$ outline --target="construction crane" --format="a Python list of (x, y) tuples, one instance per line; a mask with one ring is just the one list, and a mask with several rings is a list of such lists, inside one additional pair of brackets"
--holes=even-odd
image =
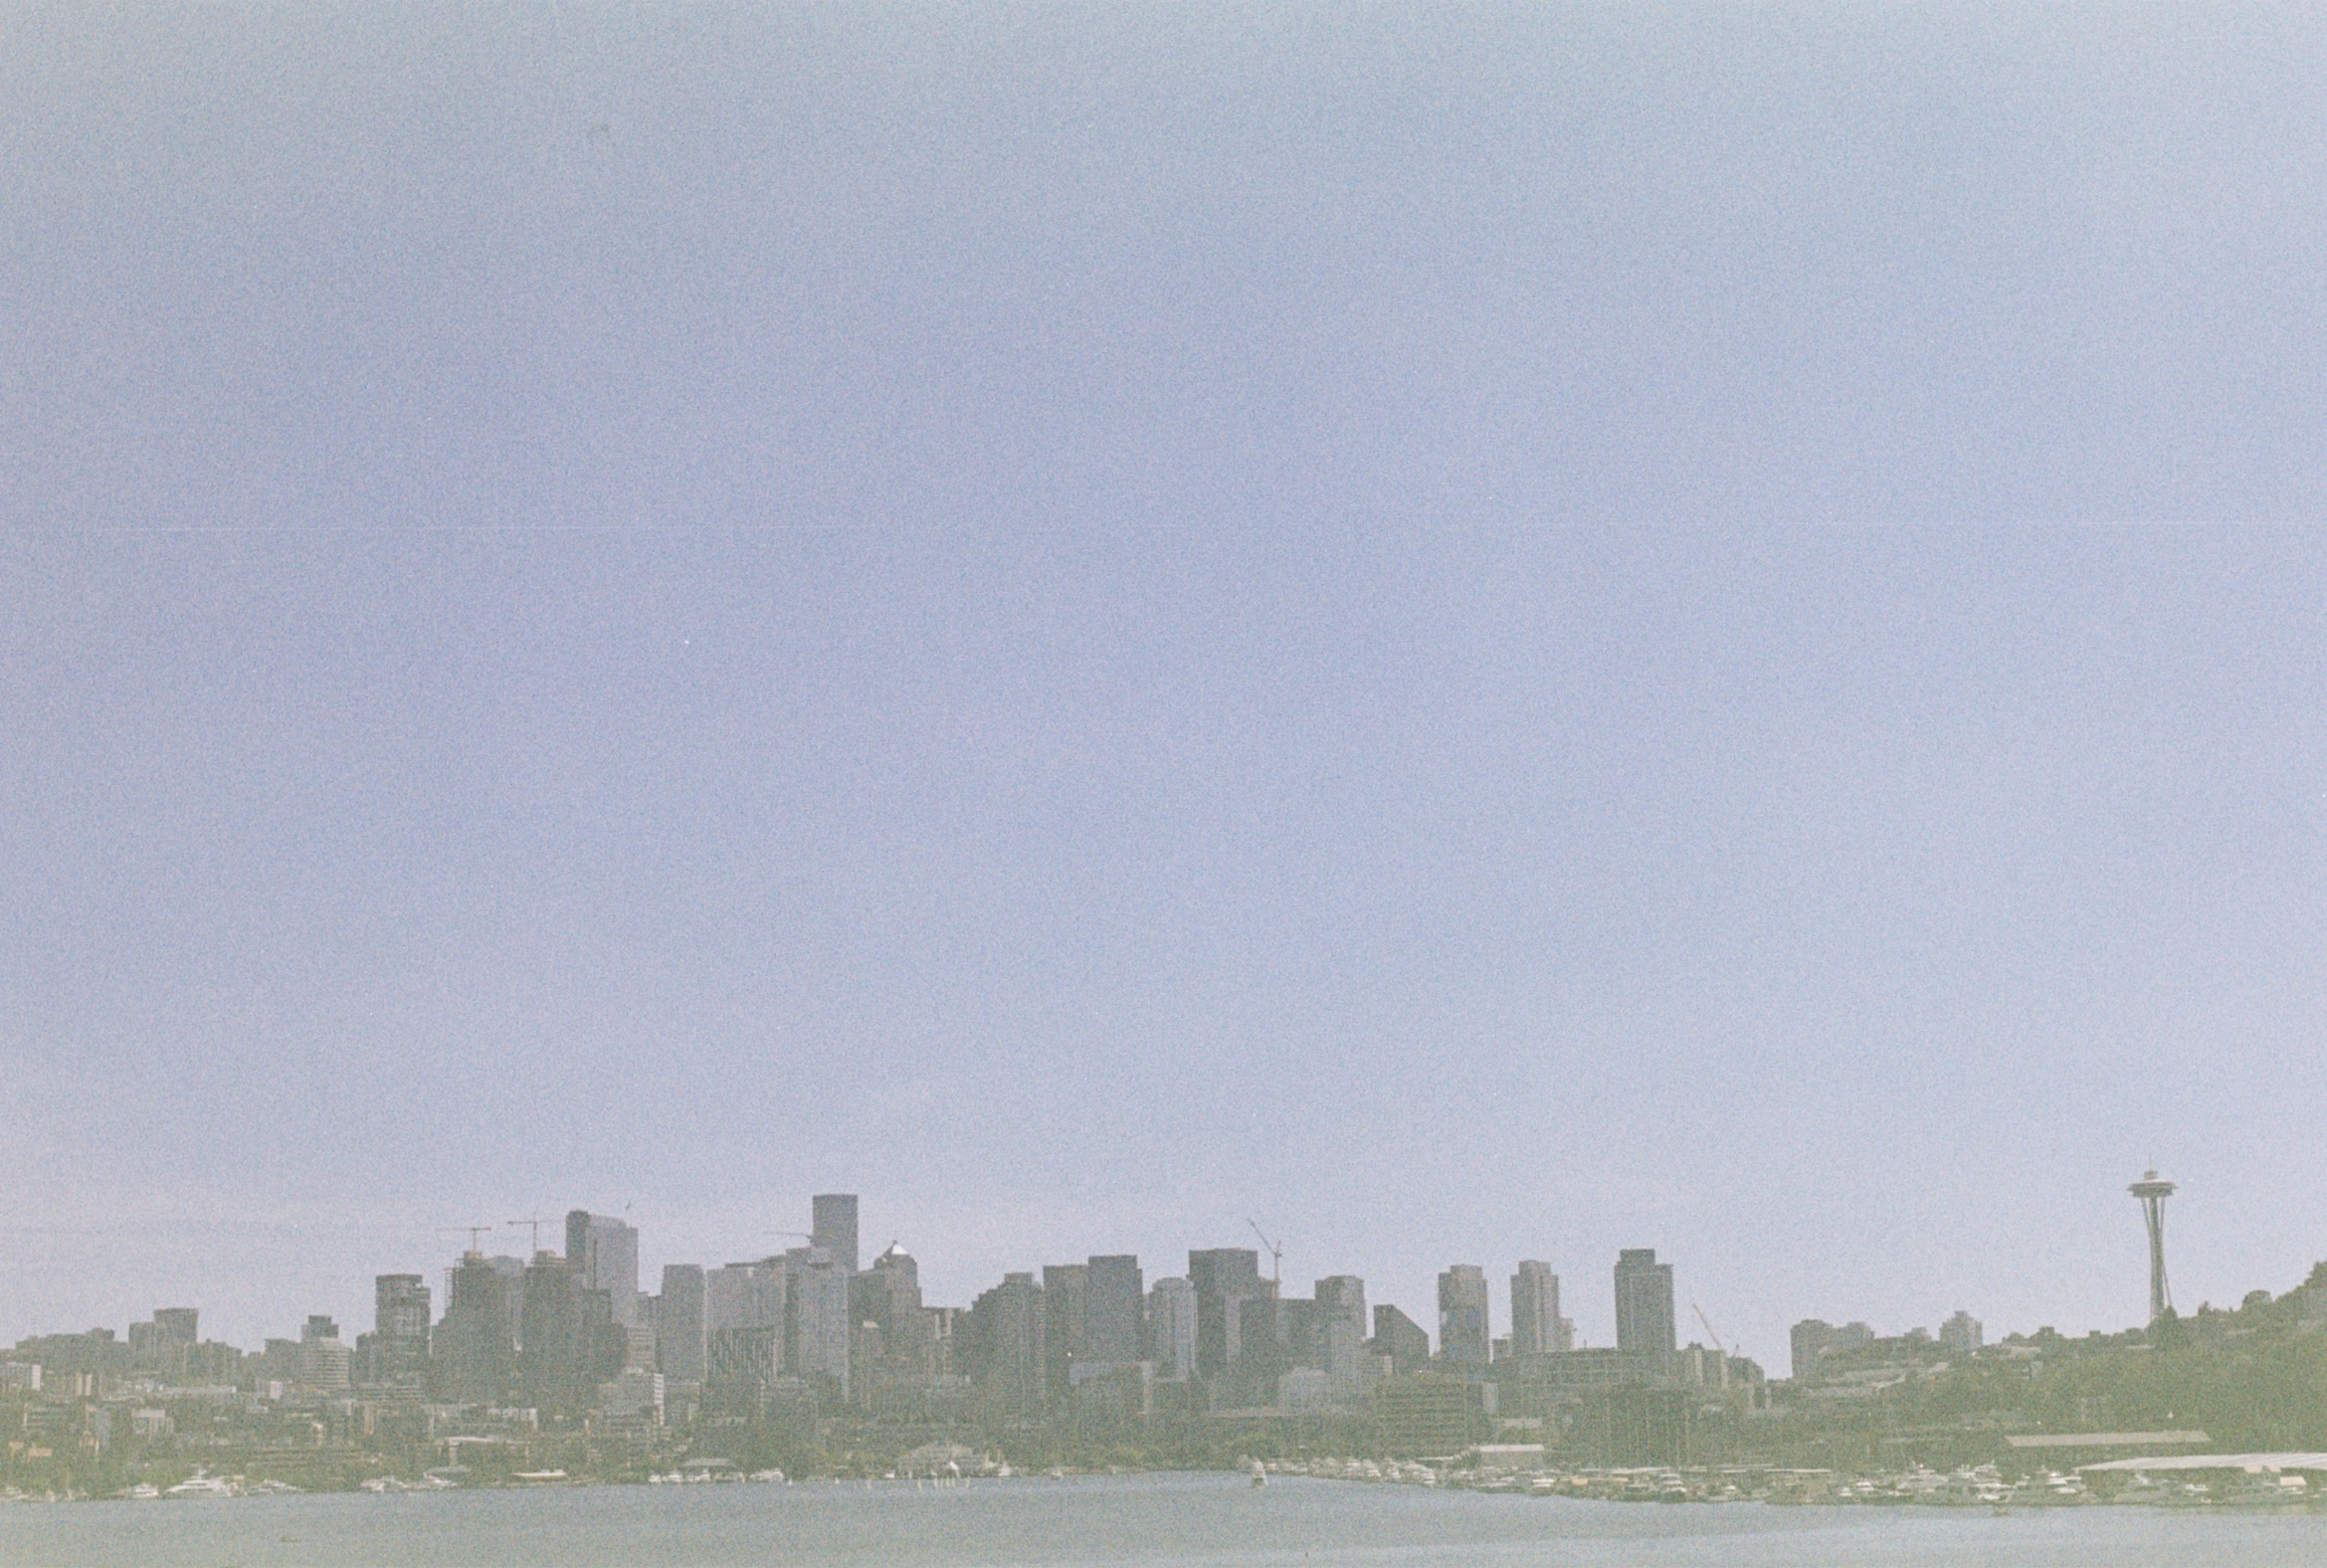
[(1272, 1241), (1260, 1230), (1256, 1221), (1249, 1218), (1248, 1223), (1269, 1253), (1271, 1260), (1271, 1275), (1272, 1283), (1280, 1284), (1280, 1267), (1282, 1251), (1281, 1243)]
[(479, 1225), (441, 1227), (435, 1228), (439, 1234), (451, 1234), (465, 1232), (470, 1237), (469, 1256), (482, 1256), (481, 1237), (494, 1228), (488, 1224)]
[(504, 1223), (510, 1228), (526, 1226), (531, 1228), (532, 1243), (531, 1252), (535, 1255), (539, 1255), (539, 1227), (544, 1224), (556, 1224), (556, 1221), (537, 1218), (520, 1218)]
[(1698, 1304), (1692, 1300), (1691, 1305), (1693, 1311), (1711, 1339), (1716, 1350), (1721, 1352), (1725, 1358), (1728, 1353), (1720, 1337)]

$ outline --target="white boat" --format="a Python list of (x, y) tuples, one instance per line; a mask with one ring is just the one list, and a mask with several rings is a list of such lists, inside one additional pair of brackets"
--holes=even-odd
[(197, 1470), (195, 1474), (167, 1489), (164, 1495), (175, 1498), (224, 1498), (238, 1495), (238, 1489), (231, 1481)]

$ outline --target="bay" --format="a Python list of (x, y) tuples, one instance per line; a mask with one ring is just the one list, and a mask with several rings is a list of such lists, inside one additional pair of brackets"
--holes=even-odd
[(178, 1501), (0, 1506), (0, 1565), (14, 1568), (762, 1568), (766, 1565), (909, 1565), (913, 1568), (1096, 1565), (1147, 1568), (1491, 1564), (1498, 1568), (2271, 1568), (2327, 1561), (2327, 1515), (2205, 1513), (2118, 1506), (2026, 1510), (1999, 1517), (1979, 1509), (1630, 1504), (1289, 1478), (1256, 1489), (1235, 1473), (986, 1479), (944, 1489), (901, 1482), (460, 1491), (409, 1495), (333, 1494)]

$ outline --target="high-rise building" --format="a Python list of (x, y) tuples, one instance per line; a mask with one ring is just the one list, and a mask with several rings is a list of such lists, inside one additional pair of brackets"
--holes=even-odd
[(1673, 1266), (1656, 1262), (1653, 1249), (1622, 1249), (1614, 1272), (1618, 1350), (1630, 1354), (1671, 1354), (1676, 1348)]
[(625, 1326), (638, 1322), (638, 1232), (624, 1221), (576, 1209), (566, 1217), (566, 1260), (573, 1270), (577, 1288), (607, 1291), (614, 1321)]
[(422, 1274), (397, 1274), (375, 1276), (374, 1356), (369, 1375), (374, 1381), (415, 1390), (424, 1386), (428, 1376), (431, 1311), (431, 1292)]
[(1146, 1333), (1146, 1358), (1155, 1364), (1158, 1379), (1184, 1383), (1195, 1375), (1196, 1361), (1197, 1318), (1195, 1290), (1187, 1279), (1175, 1276), (1159, 1279), (1148, 1294)]
[(853, 1278), (859, 1268), (859, 1200), (856, 1194), (823, 1194), (812, 1198), (812, 1245), (822, 1249)]
[(306, 1320), (298, 1347), (299, 1382), (313, 1390), (344, 1390), (351, 1385), (351, 1347), (342, 1341), (335, 1321), (327, 1315), (313, 1313)]
[(1071, 1385), (1071, 1367), (1087, 1358), (1086, 1317), (1088, 1290), (1088, 1265), (1046, 1266), (1042, 1272), (1045, 1305), (1046, 1339), (1046, 1382), (1053, 1399), (1064, 1399)]
[[(921, 1299), (915, 1259), (894, 1243), (855, 1277), (852, 1289), (852, 1325), (862, 1341), (854, 1359), (879, 1382), (889, 1386), (918, 1384), (936, 1371), (934, 1327)], [(871, 1385), (854, 1391), (860, 1399), (870, 1400), (875, 1395)]]
[(1571, 1349), (1562, 1331), (1558, 1277), (1546, 1262), (1522, 1260), (1511, 1279), (1511, 1354), (1521, 1356)]
[(506, 1397), (513, 1373), (515, 1356), (514, 1319), (505, 1275), (477, 1251), (470, 1251), (451, 1274), (446, 1311), (432, 1343), (437, 1396), (452, 1403), (496, 1404)]
[[(188, 1381), (189, 1359), (198, 1341), (198, 1309), (189, 1307), (156, 1309), (145, 1344), (144, 1365), (141, 1369), (152, 1372), (165, 1383), (180, 1384)], [(137, 1325), (132, 1325), (132, 1345), (137, 1342)]]
[(1971, 1316), (1967, 1310), (1959, 1309), (1942, 1324), (1939, 1335), (1941, 1343), (1954, 1355), (1969, 1357), (1983, 1347), (1983, 1326), (1980, 1320)]
[(1263, 1283), (1258, 1273), (1258, 1255), (1253, 1249), (1216, 1249), (1190, 1252), (1188, 1277), (1195, 1291), (1197, 1310), (1197, 1376), (1208, 1378), (1228, 1377), (1242, 1356), (1242, 1302), (1263, 1297)]
[(655, 1323), (659, 1367), (668, 1380), (700, 1382), (704, 1376), (707, 1328), (706, 1275), (702, 1266), (672, 1264), (664, 1268)]
[(1086, 1289), (1083, 1336), (1083, 1358), (1097, 1365), (1129, 1365), (1142, 1359), (1144, 1287), (1143, 1274), (1136, 1256), (1130, 1255), (1091, 1256), (1086, 1266)]
[(1396, 1306), (1386, 1303), (1378, 1303), (1372, 1307), (1373, 1337), (1370, 1344), (1375, 1355), (1390, 1358), (1395, 1371), (1403, 1373), (1426, 1366), (1430, 1357), (1429, 1334)]
[(1321, 1365), (1327, 1376), (1327, 1397), (1330, 1404), (1351, 1405), (1363, 1396), (1367, 1384), (1365, 1342), (1367, 1335), (1367, 1314), (1363, 1279), (1353, 1275), (1338, 1275), (1317, 1279), (1314, 1292), (1317, 1319), (1315, 1331), (1321, 1354)]
[(1046, 1304), (1044, 1290), (1031, 1273), (1007, 1274), (1002, 1283), (980, 1294), (971, 1308), (971, 1335), (975, 1344), (971, 1372), (978, 1380), (995, 1390), (1007, 1412), (1022, 1418), (1039, 1413), (1047, 1401)]
[(786, 1251), (779, 1262), (784, 1275), (782, 1371), (807, 1380), (825, 1394), (844, 1404), (850, 1399), (850, 1295), (853, 1275), (834, 1255), (819, 1246)]
[(547, 1250), (536, 1253), (523, 1277), (519, 1324), (519, 1379), (526, 1402), (548, 1416), (567, 1415), (586, 1407), (598, 1381), (594, 1331), (601, 1312), (611, 1326), (610, 1292), (582, 1288), (575, 1264)]
[(1448, 1363), (1484, 1366), (1490, 1361), (1489, 1288), (1481, 1267), (1455, 1264), (1439, 1275), (1440, 1355)]

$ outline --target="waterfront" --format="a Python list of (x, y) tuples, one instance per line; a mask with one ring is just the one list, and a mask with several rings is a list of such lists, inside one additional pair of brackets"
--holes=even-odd
[(980, 1568), (1003, 1564), (1215, 1565), (1535, 1565), (1699, 1568), (2262, 1568), (2327, 1558), (2327, 1518), (2305, 1513), (2230, 1514), (2095, 1508), (2013, 1511), (1735, 1506), (1674, 1508), (1283, 1478), (1256, 1490), (1240, 1474), (1026, 1477), (942, 1487), (896, 1482), (700, 1487), (620, 1487), (254, 1497), (218, 1501), (116, 1502), (0, 1508), (0, 1568), (402, 1568), (556, 1564), (587, 1568), (707, 1568), (775, 1564)]

